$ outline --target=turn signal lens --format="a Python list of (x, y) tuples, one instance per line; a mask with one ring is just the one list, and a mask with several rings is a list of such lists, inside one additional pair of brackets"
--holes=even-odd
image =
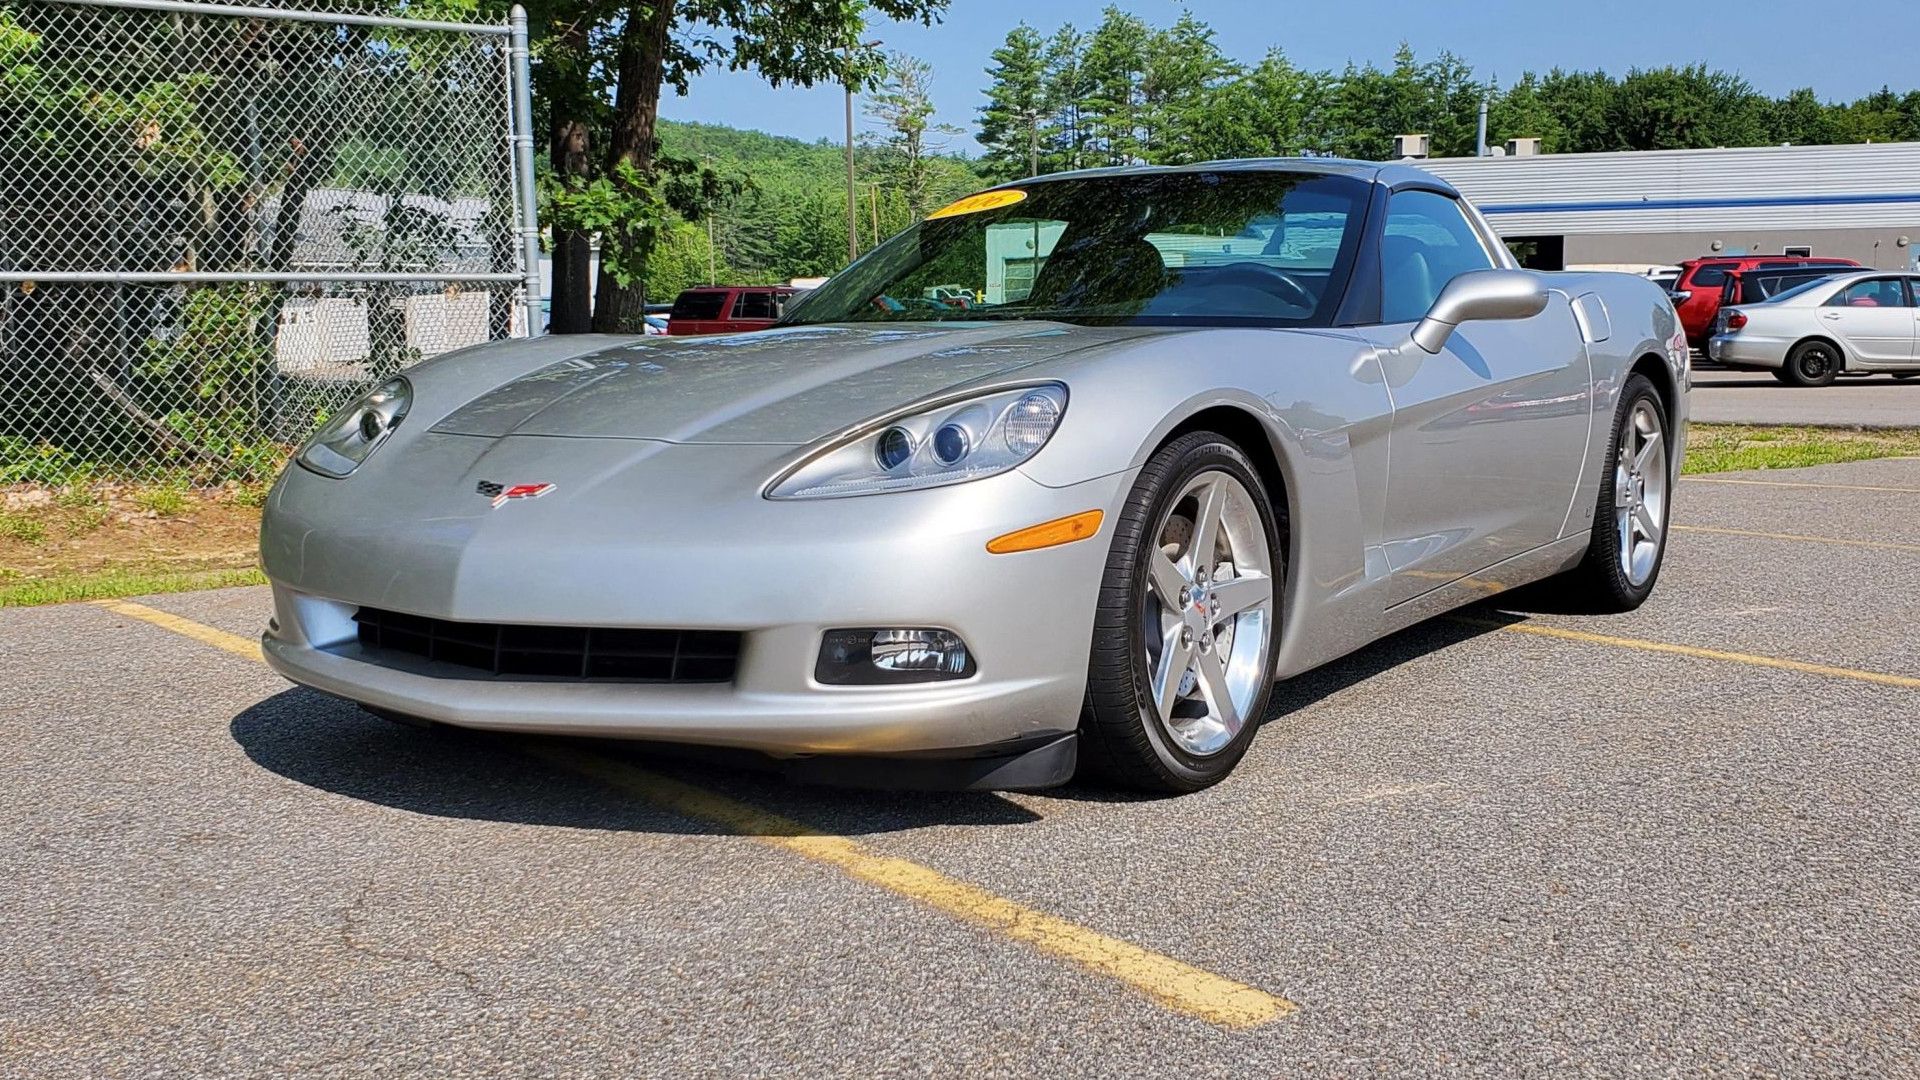
[(1063, 545), (1092, 537), (1098, 532), (1103, 516), (1103, 511), (1095, 509), (1032, 526), (997, 537), (987, 543), (986, 550), (994, 554), (1005, 554)]

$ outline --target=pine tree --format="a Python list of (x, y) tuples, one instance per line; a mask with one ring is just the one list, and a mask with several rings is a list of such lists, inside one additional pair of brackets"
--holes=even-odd
[(1144, 157), (1141, 84), (1146, 67), (1150, 30), (1142, 20), (1111, 5), (1103, 11), (1103, 20), (1089, 38), (1083, 60), (1084, 73), (1091, 90), (1083, 110), (1089, 129), (1091, 147), (1101, 159), (1100, 164), (1121, 165), (1140, 162)]
[(1048, 96), (1046, 42), (1037, 31), (1023, 22), (1009, 32), (1003, 45), (992, 53), (994, 65), (988, 69), (987, 104), (981, 107), (977, 138), (986, 149), (985, 158), (989, 171), (995, 176), (1009, 179), (1040, 173), (1039, 156), (1042, 128), (1053, 110)]

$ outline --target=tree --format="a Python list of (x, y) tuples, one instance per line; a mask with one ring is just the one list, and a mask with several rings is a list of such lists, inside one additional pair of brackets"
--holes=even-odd
[(1103, 165), (1135, 164), (1144, 158), (1141, 124), (1141, 81), (1146, 65), (1150, 30), (1142, 20), (1111, 5), (1104, 10), (1102, 22), (1089, 37), (1080, 63), (1090, 93), (1084, 100), (1083, 115), (1089, 128), (1089, 142)]
[(1194, 135), (1214, 94), (1241, 71), (1218, 50), (1212, 30), (1189, 13), (1184, 13), (1171, 28), (1153, 32), (1147, 42), (1140, 91), (1144, 129), (1142, 143), (1146, 159), (1157, 164), (1178, 164), (1204, 159), (1196, 150)]
[[(684, 95), (693, 76), (712, 68), (751, 71), (775, 85), (840, 82), (860, 89), (874, 79), (880, 66), (872, 51), (858, 47), (868, 16), (932, 23), (949, 0), (587, 0), (569, 15), (559, 0), (546, 0), (554, 6), (539, 23), (545, 32), (540, 51), (550, 132), (577, 119), (591, 123), (600, 116), (567, 117), (569, 110), (598, 111), (593, 102), (613, 102), (604, 117), (604, 153), (595, 176), (558, 175), (549, 203), (555, 226), (564, 231), (598, 226), (602, 247), (592, 324), (600, 332), (633, 332), (640, 328), (646, 296), (646, 256), (675, 209), (662, 185), (663, 174), (694, 171), (662, 161), (658, 152), (659, 106), (665, 87)], [(555, 307), (576, 310), (567, 274), (555, 278)]]
[(1082, 104), (1094, 90), (1084, 62), (1085, 38), (1072, 24), (1064, 24), (1048, 41), (1046, 58), (1045, 96), (1054, 106), (1054, 122), (1049, 140), (1052, 159), (1060, 168), (1079, 169), (1085, 165), (1090, 136)]
[(888, 59), (886, 80), (869, 97), (865, 106), (867, 117), (881, 125), (880, 133), (867, 133), (866, 140), (880, 152), (880, 169), (886, 186), (901, 193), (912, 216), (917, 219), (930, 211), (931, 169), (928, 159), (945, 147), (944, 136), (959, 133), (957, 128), (933, 122), (935, 110), (931, 95), (933, 68), (923, 60), (896, 51)]
[(991, 174), (1008, 179), (1039, 173), (1040, 131), (1054, 109), (1047, 91), (1047, 43), (1034, 28), (1023, 22), (1008, 33), (1003, 44), (991, 54), (993, 65), (987, 69), (986, 104), (981, 107), (977, 138), (986, 151), (985, 158)]

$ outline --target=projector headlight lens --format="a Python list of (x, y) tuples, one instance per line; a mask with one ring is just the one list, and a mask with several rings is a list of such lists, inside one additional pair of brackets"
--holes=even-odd
[(331, 417), (308, 441), (296, 456), (297, 463), (309, 470), (330, 478), (343, 478), (351, 474), (380, 445), (387, 440), (408, 413), (414, 396), (411, 386), (405, 377), (395, 377), (382, 384), (357, 402)]
[(998, 474), (1020, 465), (1046, 445), (1062, 419), (1068, 398), (1066, 387), (1057, 383), (994, 392), (944, 404), (904, 418), (890, 418), (805, 461), (771, 484), (766, 497), (776, 499), (844, 497), (945, 486)]

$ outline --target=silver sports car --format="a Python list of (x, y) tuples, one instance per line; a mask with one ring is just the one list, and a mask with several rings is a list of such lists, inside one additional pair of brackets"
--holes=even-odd
[(891, 239), (804, 299), (770, 332), (709, 338), (547, 337), (487, 345), (421, 363), (334, 417), (304, 446), (271, 493), (261, 543), (276, 602), (265, 655), (287, 677), (400, 720), (754, 749), (807, 776), (998, 789), (1054, 785), (1084, 765), (1112, 784), (1189, 791), (1222, 779), (1248, 750), (1275, 683), (1448, 609), (1543, 578), (1561, 602), (1614, 612), (1639, 605), (1658, 577), (1687, 416), (1686, 341), (1660, 288), (1632, 275), (1527, 273), (1450, 185), (1410, 166), (1275, 160), (1083, 172), (1021, 182), (965, 198)]

